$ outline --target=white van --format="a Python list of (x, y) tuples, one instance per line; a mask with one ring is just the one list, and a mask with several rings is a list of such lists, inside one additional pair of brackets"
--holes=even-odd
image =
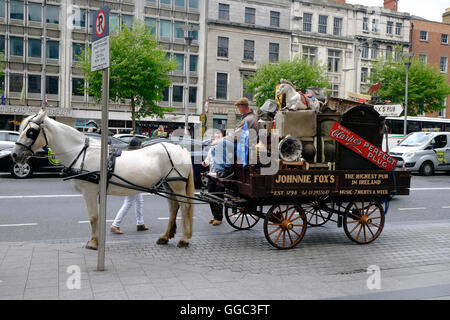
[(404, 168), (413, 171), (417, 171), (426, 176), (433, 175), (435, 170), (450, 170), (450, 132), (415, 132), (409, 134), (400, 142), (398, 146), (391, 149), (389, 154), (394, 158), (398, 160), (397, 168)]

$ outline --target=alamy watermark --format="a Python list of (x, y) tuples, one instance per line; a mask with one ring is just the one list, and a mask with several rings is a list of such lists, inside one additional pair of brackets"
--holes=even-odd
[(380, 290), (381, 288), (381, 271), (379, 266), (375, 265), (370, 265), (367, 269), (366, 273), (370, 274), (366, 282), (367, 288), (370, 290), (375, 290), (373, 289)]
[(77, 290), (81, 289), (81, 268), (77, 265), (71, 265), (67, 268), (66, 273), (70, 275), (67, 279), (66, 281), (66, 285), (69, 290)]

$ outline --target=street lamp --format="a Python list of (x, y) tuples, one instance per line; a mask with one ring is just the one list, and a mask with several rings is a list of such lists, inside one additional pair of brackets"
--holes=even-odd
[(184, 99), (185, 122), (185, 130), (184, 135), (186, 138), (189, 134), (188, 123), (189, 109), (188, 111), (189, 105), (189, 96), (190, 74), (190, 46), (193, 39), (193, 31), (199, 30), (199, 26), (195, 25), (188, 25), (190, 24), (180, 27), (185, 33), (185, 38), (187, 49), (187, 53), (185, 66), (186, 74), (186, 81)]
[(404, 106), (405, 104), (404, 111), (404, 136), (408, 135), (407, 134), (407, 123), (408, 103), (408, 95), (409, 73), (409, 69), (411, 65), (411, 60), (414, 55), (414, 54), (407, 52), (409, 53), (406, 53), (402, 54), (402, 59), (406, 68), (405, 92), (405, 101)]

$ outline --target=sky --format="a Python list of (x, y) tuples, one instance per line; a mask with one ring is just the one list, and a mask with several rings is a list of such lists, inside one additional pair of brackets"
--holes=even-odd
[[(413, 15), (419, 16), (426, 19), (438, 22), (442, 22), (442, 15), (445, 11), (446, 8), (450, 8), (450, 1), (448, 0), (399, 0), (398, 5), (398, 12), (407, 12)], [(346, 0), (346, 3), (355, 4), (359, 4), (367, 6), (383, 6), (384, 0)]]

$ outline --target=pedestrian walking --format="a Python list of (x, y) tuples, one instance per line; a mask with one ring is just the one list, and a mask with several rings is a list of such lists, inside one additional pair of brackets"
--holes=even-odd
[[(123, 203), (116, 216), (114, 221), (111, 226), (110, 231), (116, 234), (124, 234), (120, 229), (121, 223), (124, 217), (130, 208), (134, 205), (136, 219), (137, 231), (144, 231), (148, 230), (144, 223), (143, 212), (142, 214), (143, 204), (143, 199), (142, 192), (138, 194), (129, 196), (126, 196)], [(132, 137), (128, 150), (133, 150), (142, 148), (142, 144), (141, 140), (136, 137)]]

